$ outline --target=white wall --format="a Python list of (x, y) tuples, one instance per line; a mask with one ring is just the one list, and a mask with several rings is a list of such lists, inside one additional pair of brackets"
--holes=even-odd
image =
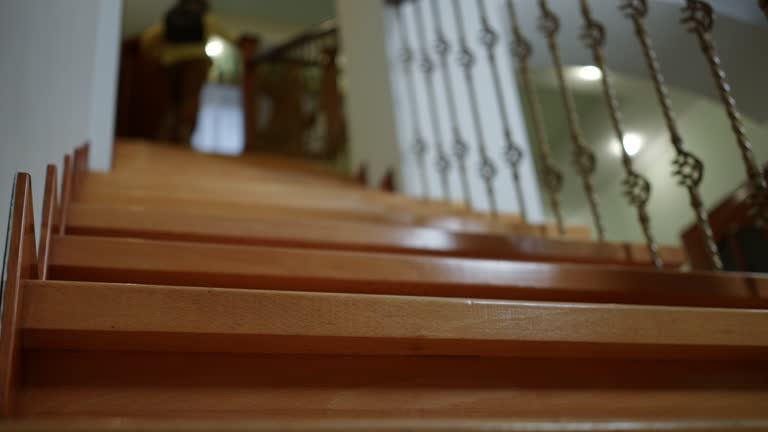
[(112, 148), (121, 0), (0, 0), (0, 122), (0, 240), (5, 243), (8, 208), (14, 174), (20, 171), (31, 173), (32, 177), (36, 222), (39, 226), (46, 164), (57, 162), (60, 174), (63, 155), (87, 140), (91, 142), (91, 169), (109, 170)]
[[(757, 0), (709, 0), (717, 14), (713, 32), (722, 64), (734, 86), (732, 90), (742, 112), (761, 122), (768, 120), (768, 111), (764, 107), (768, 94), (768, 85), (736, 85), (736, 83), (764, 83), (765, 71), (768, 67), (768, 57), (764, 53), (764, 45), (756, 42), (765, 40), (768, 33), (768, 22), (757, 7)], [(686, 27), (680, 23), (683, 0), (654, 0), (648, 2), (649, 10), (645, 22), (666, 80), (671, 85), (717, 100), (717, 94), (696, 37), (686, 31)], [(605, 53), (608, 67), (624, 75), (645, 80), (648, 76), (647, 68), (631, 23), (618, 8), (621, 2), (614, 0), (590, 0), (595, 18), (605, 24), (606, 34)], [(564, 65), (592, 64), (591, 54), (579, 37), (583, 23), (578, 0), (550, 0), (551, 8), (562, 19), (559, 37)], [(537, 1), (515, 0), (523, 31), (533, 44), (532, 66), (536, 68), (551, 67), (551, 62), (545, 39), (537, 27), (540, 12)]]
[[(695, 221), (686, 190), (677, 184), (676, 178), (672, 176), (674, 152), (650, 83), (631, 80), (612, 74), (621, 100), (621, 109), (625, 131), (638, 134), (644, 142), (642, 148), (633, 158), (635, 169), (647, 177), (653, 187), (648, 206), (653, 231), (660, 243), (676, 245), (680, 243), (680, 233)], [(704, 175), (700, 191), (705, 204), (710, 209), (747, 179), (744, 166), (722, 104), (678, 88), (671, 88), (670, 93), (676, 121), (688, 150), (704, 162)], [(600, 103), (596, 106), (588, 105), (580, 106), (579, 113), (586, 140), (594, 150), (598, 160), (595, 179), (600, 210), (603, 215), (607, 238), (616, 241), (630, 241), (640, 243), (644, 241), (634, 210), (622, 194), (621, 180), (625, 177), (618, 151), (618, 143), (610, 124), (609, 116), (604, 104)], [(554, 158), (565, 174), (567, 181), (561, 197), (567, 223), (590, 225), (591, 219), (577, 174), (572, 166), (567, 136), (560, 136), (561, 142), (555, 142)], [(768, 147), (762, 144), (768, 141), (768, 124), (761, 124), (745, 116), (743, 120), (757, 160), (761, 165), (768, 162)], [(552, 128), (558, 127), (555, 122), (551, 122)], [(560, 127), (564, 127), (564, 121), (560, 120)]]
[(112, 146), (116, 113), (118, 70), (120, 51), (120, 22), (122, 10), (120, 1), (105, 0), (100, 2), (98, 19), (97, 38), (94, 57), (94, 68), (91, 89), (91, 132), (89, 136), (92, 146), (90, 157), (91, 168), (101, 170), (110, 169), (112, 161)]
[[(353, 169), (362, 159), (368, 163), (371, 180), (377, 182), (383, 170), (390, 166), (397, 167), (401, 189), (411, 196), (421, 196), (422, 191), (416, 158), (413, 153), (414, 125), (418, 124), (428, 146), (427, 160), (431, 198), (442, 199), (440, 180), (436, 168), (436, 134), (430, 119), (426, 81), (418, 66), (421, 59), (415, 24), (416, 17), (413, 3), (408, 2), (403, 7), (404, 20), (409, 28), (411, 47), (417, 55), (414, 64), (417, 107), (410, 107), (402, 64), (401, 35), (392, 9), (382, 6), (382, 2), (339, 0), (337, 4), (346, 63), (349, 127)], [(518, 212), (517, 199), (503, 151), (504, 144), (502, 123), (496, 103), (496, 96), (491, 80), (491, 72), (484, 49), (479, 42), (480, 21), (473, 2), (462, 3), (468, 41), (476, 54), (475, 83), (481, 106), (481, 126), (489, 155), (496, 162), (497, 174), (494, 184), (500, 211)], [(509, 57), (503, 39), (505, 25), (502, 19), (504, 10), (502, 1), (488, 1), (490, 18), (501, 38), (496, 53), (513, 136), (526, 155), (521, 171), (526, 206), (530, 220), (540, 222), (543, 218), (539, 188), (516, 83), (512, 76)], [(489, 209), (484, 184), (479, 175), (479, 156), (475, 131), (469, 109), (469, 96), (456, 55), (458, 45), (452, 9), (449, 2), (440, 2), (443, 28), (453, 49), (449, 65), (459, 113), (460, 130), (470, 149), (467, 166), (472, 202), (478, 210)], [(452, 137), (442, 72), (438, 66), (434, 75), (440, 131), (446, 153), (452, 155)], [(453, 201), (461, 196), (460, 180), (455, 158), (451, 157), (450, 190)], [(430, 8), (423, 11), (431, 58), (436, 61), (434, 49), (434, 24)], [(421, 1), (418, 7), (431, 6), (433, 2)], [(382, 52), (382, 42), (386, 42), (386, 51)]]
[(345, 105), (348, 122), (349, 150), (349, 158), (352, 169), (356, 171), (361, 162), (367, 162), (369, 181), (377, 183), (389, 167), (395, 167), (399, 171), (399, 150), (397, 144), (397, 131), (395, 123), (392, 85), (389, 74), (383, 2), (375, 1), (345, 0), (337, 0), (336, 6), (344, 58), (342, 66), (344, 71)]

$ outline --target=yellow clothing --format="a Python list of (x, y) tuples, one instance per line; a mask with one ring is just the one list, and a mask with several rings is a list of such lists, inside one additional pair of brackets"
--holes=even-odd
[(231, 43), (236, 41), (222, 26), (216, 18), (209, 14), (204, 17), (204, 38), (202, 42), (186, 43), (169, 43), (165, 38), (165, 27), (164, 23), (159, 23), (152, 26), (142, 33), (140, 40), (141, 48), (143, 53), (164, 65), (171, 65), (185, 61), (196, 60), (207, 58), (205, 51), (205, 46), (208, 39), (213, 35), (219, 36)]

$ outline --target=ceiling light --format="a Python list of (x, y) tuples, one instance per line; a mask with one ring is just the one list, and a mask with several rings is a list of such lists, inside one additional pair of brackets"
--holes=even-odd
[(641, 149), (643, 145), (643, 139), (639, 134), (635, 133), (626, 133), (623, 137), (623, 146), (624, 150), (629, 156), (633, 156), (637, 154)]
[(223, 43), (219, 40), (215, 39), (211, 39), (206, 43), (205, 49), (206, 55), (213, 58), (219, 56), (223, 51), (224, 47)]
[(601, 69), (595, 66), (590, 65), (588, 66), (579, 67), (576, 72), (578, 77), (583, 80), (588, 81), (594, 81), (598, 80), (602, 78), (602, 73)]

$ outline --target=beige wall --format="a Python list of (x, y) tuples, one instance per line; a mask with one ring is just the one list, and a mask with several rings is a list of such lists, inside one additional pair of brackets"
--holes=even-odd
[(378, 183), (389, 167), (399, 168), (400, 155), (397, 145), (397, 131), (395, 123), (391, 83), (389, 72), (383, 2), (360, 0), (337, 0), (336, 6), (343, 52), (344, 83), (346, 116), (348, 121), (349, 161), (351, 170), (357, 170), (361, 162), (367, 162), (369, 178), (372, 183)]

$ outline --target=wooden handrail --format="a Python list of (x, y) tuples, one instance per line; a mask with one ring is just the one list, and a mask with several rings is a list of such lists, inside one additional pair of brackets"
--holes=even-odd
[[(243, 55), (247, 57), (244, 67), (242, 84), (246, 149), (268, 150), (310, 158), (333, 158), (340, 153), (346, 140), (344, 115), (342, 109), (342, 96), (337, 84), (338, 70), (335, 60), (338, 52), (337, 27), (333, 24), (310, 30), (274, 47), (259, 51), (258, 41), (252, 40), (243, 45)], [(260, 108), (260, 100), (264, 96), (272, 101), (271, 116), (267, 127), (259, 131), (256, 124)], [(319, 81), (317, 85), (307, 84), (306, 75), (302, 72), (307, 69), (319, 70)], [(312, 112), (306, 112), (303, 103), (307, 95), (316, 98), (317, 104)], [(282, 68), (278, 78), (273, 79), (263, 66), (268, 64)], [(309, 151), (307, 144), (309, 139), (323, 138), (322, 146)], [(317, 137), (311, 133), (316, 124), (318, 130), (325, 130), (325, 136)]]
[(253, 66), (277, 60), (285, 59), (291, 51), (302, 46), (321, 39), (331, 36), (336, 36), (339, 29), (335, 26), (326, 29), (316, 30), (311, 30), (303, 33), (281, 44), (265, 50), (246, 61), (246, 66)]

